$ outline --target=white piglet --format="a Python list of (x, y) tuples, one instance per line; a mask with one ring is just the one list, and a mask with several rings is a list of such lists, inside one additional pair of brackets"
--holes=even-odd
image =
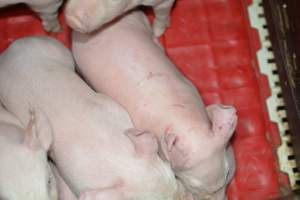
[(57, 187), (57, 195), (59, 200), (78, 200), (78, 199), (71, 190), (70, 188), (62, 177), (58, 171), (56, 166), (51, 162), (49, 162), (49, 164), (51, 168), (55, 178)]
[(148, 6), (152, 6), (154, 11), (155, 17), (153, 25), (153, 31), (156, 36), (161, 36), (170, 23), (170, 12), (175, 0), (87, 0), (69, 0), (66, 6), (65, 13), (67, 23), (75, 30), (84, 33), (92, 32), (99, 28), (103, 25), (113, 20), (122, 15), (128, 11), (141, 5)]
[(71, 52), (58, 42), (52, 39), (44, 37), (34, 37), (17, 40), (7, 49), (0, 58), (0, 99), (7, 108), (24, 122), (27, 118), (26, 112), (28, 105), (41, 108), (48, 117), (53, 128), (54, 138), (53, 149), (50, 155), (56, 164), (59, 172), (74, 193), (82, 200), (164, 200), (183, 199), (185, 194), (181, 192), (171, 168), (168, 163), (161, 160), (157, 153), (158, 147), (156, 138), (149, 132), (135, 129), (126, 110), (109, 97), (95, 92), (75, 73)]
[(0, 0), (0, 8), (20, 3), (24, 3), (26, 4), (34, 11), (39, 15), (42, 20), (42, 23), (45, 30), (49, 32), (59, 32), (61, 29), (61, 27), (58, 20), (58, 10), (61, 5), (63, 2), (63, 0)]
[(26, 115), (30, 116), (25, 130), (17, 118), (3, 108), (0, 103), (0, 184), (0, 200), (58, 200), (57, 195), (56, 181), (47, 160), (47, 153), (52, 141), (52, 137), (48, 131), (45, 132), (37, 127), (36, 116), (32, 111), (30, 115), (28, 109)]
[(149, 130), (154, 133), (160, 140), (162, 155), (170, 162), (178, 178), (182, 180), (184, 185), (191, 191), (196, 199), (224, 199), (226, 186), (232, 177), (234, 166), (233, 152), (228, 143), (234, 131), (237, 121), (236, 111), (232, 106), (212, 105), (205, 107), (197, 90), (177, 69), (165, 54), (152, 32), (148, 19), (142, 12), (135, 11), (127, 15), (103, 29), (91, 35), (85, 35), (74, 31), (73, 38), (73, 53), (79, 69), (88, 82), (98, 91), (110, 96), (126, 108), (137, 128)]

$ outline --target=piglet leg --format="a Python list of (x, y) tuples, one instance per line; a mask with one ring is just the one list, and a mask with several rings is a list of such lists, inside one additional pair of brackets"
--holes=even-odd
[(154, 24), (153, 25), (153, 29), (154, 35), (158, 37), (162, 35), (170, 24), (170, 14), (174, 0), (166, 0), (159, 4), (153, 8), (155, 16)]
[(59, 32), (61, 31), (61, 27), (59, 22), (58, 19), (58, 10), (61, 5), (64, 2), (61, 0), (57, 0), (52, 2), (47, 5), (38, 5), (40, 6), (34, 5), (28, 5), (32, 8), (31, 9), (38, 13), (41, 19), (42, 19), (42, 23), (44, 28), (47, 32)]

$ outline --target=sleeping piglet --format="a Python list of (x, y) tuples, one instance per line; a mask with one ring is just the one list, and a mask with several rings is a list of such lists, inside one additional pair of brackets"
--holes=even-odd
[(161, 36), (170, 23), (170, 12), (175, 0), (87, 0), (69, 0), (64, 11), (65, 13), (67, 23), (75, 30), (84, 33), (92, 32), (99, 28), (106, 23), (111, 21), (127, 12), (128, 11), (140, 5), (148, 6), (152, 6), (154, 11), (155, 17), (153, 27), (153, 29), (155, 36)]
[(205, 107), (197, 90), (176, 68), (166, 55), (157, 40), (153, 35), (148, 19), (142, 12), (136, 11), (125, 16), (104, 29), (90, 35), (85, 35), (77, 32), (73, 32), (73, 53), (78, 66), (79, 70), (94, 89), (110, 96), (126, 108), (137, 128), (152, 131), (160, 139), (161, 153), (171, 164), (178, 178), (182, 180), (184, 185), (192, 192), (195, 199), (224, 199), (226, 186), (232, 177), (235, 165), (232, 150), (228, 143), (234, 131), (237, 121), (236, 111), (233, 107), (216, 104)]
[(24, 3), (28, 5), (33, 11), (37, 12), (42, 20), (42, 23), (45, 30), (49, 32), (57, 32), (61, 30), (61, 26), (60, 25), (57, 17), (58, 15), (58, 10), (61, 5), (63, 2), (63, 0), (0, 0), (0, 8), (15, 4), (22, 3)]
[(60, 174), (73, 192), (83, 200), (119, 200), (168, 200), (183, 199), (185, 194), (178, 193), (179, 188), (172, 170), (168, 163), (160, 159), (157, 153), (158, 147), (156, 138), (148, 131), (144, 131), (134, 128), (128, 113), (118, 104), (109, 97), (95, 92), (75, 73), (71, 52), (56, 40), (45, 37), (30, 37), (15, 41), (3, 54), (0, 58), (0, 99), (8, 110), (16, 115), (23, 123), (28, 120), (27, 112), (29, 104), (35, 108), (39, 108), (48, 118), (52, 126), (54, 137), (53, 147), (50, 155), (55, 163)]
[[(31, 111), (29, 121), (25, 122), (27, 123), (25, 130), (18, 119), (13, 115), (4, 109), (0, 103), (0, 185), (0, 200), (58, 200), (57, 195), (56, 182), (47, 160), (47, 151), (51, 145), (52, 139), (51, 133), (42, 129), (38, 128), (38, 124), (33, 111)], [(29, 116), (29, 111), (27, 109), (28, 114)]]
[(55, 178), (57, 187), (57, 195), (59, 200), (78, 200), (78, 199), (71, 190), (70, 188), (65, 181), (61, 176), (57, 169), (57, 168), (54, 163), (50, 162), (49, 163), (49, 164), (51, 168)]

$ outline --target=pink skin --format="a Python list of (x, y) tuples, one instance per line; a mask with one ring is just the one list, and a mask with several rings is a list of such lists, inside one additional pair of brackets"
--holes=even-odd
[(8, 110), (16, 115), (23, 122), (28, 120), (27, 110), (29, 105), (42, 111), (44, 117), (48, 117), (53, 130), (54, 138), (51, 155), (62, 177), (77, 197), (86, 195), (86, 191), (95, 191), (100, 196), (108, 190), (113, 190), (112, 194), (120, 194), (123, 200), (145, 200), (150, 199), (165, 200), (179, 199), (177, 183), (173, 171), (167, 162), (161, 160), (157, 153), (157, 141), (150, 132), (134, 128), (128, 114), (124, 108), (105, 95), (96, 93), (85, 84), (75, 72), (71, 52), (58, 42), (46, 37), (30, 37), (15, 41), (3, 54), (0, 58), (0, 99)]
[(33, 11), (37, 12), (42, 20), (42, 22), (44, 29), (48, 32), (57, 32), (61, 31), (61, 27), (58, 20), (57, 15), (58, 17), (58, 10), (61, 5), (63, 2), (63, 0), (0, 0), (0, 8), (12, 5), (14, 4), (23, 3), (27, 4)]
[[(183, 182), (184, 186), (190, 190), (197, 199), (207, 196), (214, 198), (215, 194), (225, 188), (233, 173), (229, 173), (234, 167), (234, 161), (232, 151), (228, 150), (228, 143), (234, 131), (237, 121), (236, 111), (232, 106), (212, 105), (205, 108), (200, 96), (195, 87), (184, 77), (180, 73), (168, 58), (152, 33), (151, 28), (147, 19), (142, 12), (132, 12), (104, 29), (91, 35), (84, 35), (77, 32), (73, 32), (73, 53), (80, 72), (96, 91), (100, 91), (110, 96), (126, 108), (137, 128), (149, 130), (159, 137), (162, 156), (170, 162), (176, 174)], [(224, 191), (222, 196), (214, 199), (225, 199)]]
[(49, 163), (53, 173), (56, 180), (57, 186), (58, 192), (57, 190), (58, 195), (58, 199), (61, 200), (78, 200), (78, 199), (71, 190), (59, 173), (56, 167), (53, 163)]
[(154, 11), (155, 17), (153, 27), (153, 31), (156, 36), (161, 36), (170, 23), (170, 12), (175, 0), (88, 0), (90, 1), (82, 0), (69, 0), (66, 6), (65, 12), (66, 20), (70, 27), (74, 28), (73, 29), (82, 33), (88, 33), (94, 31), (102, 26), (106, 23), (110, 22), (128, 11), (141, 5), (148, 6), (152, 6)]
[[(119, 192), (116, 192), (115, 188), (121, 187), (122, 184), (118, 183), (117, 184), (111, 187), (102, 189), (100, 193), (99, 190), (100, 189), (88, 190), (87, 190), (81, 195), (79, 200), (120, 200), (124, 200), (124, 199), (123, 195)], [(175, 199), (182, 200), (195, 200), (190, 192), (186, 192), (186, 189), (183, 187), (181, 182), (177, 180), (178, 186), (177, 198)]]
[(3, 108), (0, 103), (0, 164), (1, 162), (0, 171), (0, 199), (29, 200), (57, 200), (57, 193), (56, 182), (47, 160), (47, 153), (52, 141), (52, 137), (51, 133), (40, 128), (40, 122), (39, 118), (32, 110), (30, 113), (30, 118), (27, 122), (26, 129), (23, 129), (21, 124), (17, 118)]

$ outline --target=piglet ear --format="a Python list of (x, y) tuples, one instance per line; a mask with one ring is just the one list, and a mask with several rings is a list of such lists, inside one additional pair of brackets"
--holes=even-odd
[(206, 108), (207, 110), (208, 116), (210, 120), (212, 123), (212, 130), (216, 137), (220, 138), (223, 142), (224, 144), (228, 144), (227, 143), (231, 137), (236, 127), (237, 121), (236, 109), (234, 107), (230, 106), (226, 106), (219, 104), (212, 104), (214, 105), (210, 105)]
[(165, 158), (170, 162), (173, 169), (180, 170), (184, 169), (184, 167), (186, 163), (188, 158), (186, 152), (186, 151), (183, 146), (183, 145), (179, 139), (175, 134), (171, 133), (165, 133), (162, 140), (162, 147), (161, 147)]
[(40, 148), (40, 144), (38, 138), (37, 138), (36, 121), (35, 113), (33, 109), (31, 107), (30, 112), (30, 118), (27, 126), (25, 132), (23, 143), (24, 145), (33, 150), (38, 150), (36, 149)]
[(28, 123), (27, 127), (25, 131), (24, 144), (32, 149), (42, 148), (46, 151), (48, 151), (52, 143), (53, 138), (52, 137), (52, 129), (49, 121), (45, 113), (44, 113), (39, 109), (35, 109), (31, 107), (30, 107), (29, 111), (30, 115), (30, 119)]
[(106, 189), (101, 189), (87, 190), (80, 194), (79, 200), (124, 200), (124, 196), (122, 194), (120, 190), (117, 186), (112, 186), (114, 187), (104, 188)]
[(126, 130), (125, 134), (127, 135), (134, 145), (136, 151), (138, 155), (150, 155), (150, 156), (154, 155), (158, 153), (158, 142), (156, 137), (155, 136), (155, 135), (148, 131), (143, 131), (133, 128)]

